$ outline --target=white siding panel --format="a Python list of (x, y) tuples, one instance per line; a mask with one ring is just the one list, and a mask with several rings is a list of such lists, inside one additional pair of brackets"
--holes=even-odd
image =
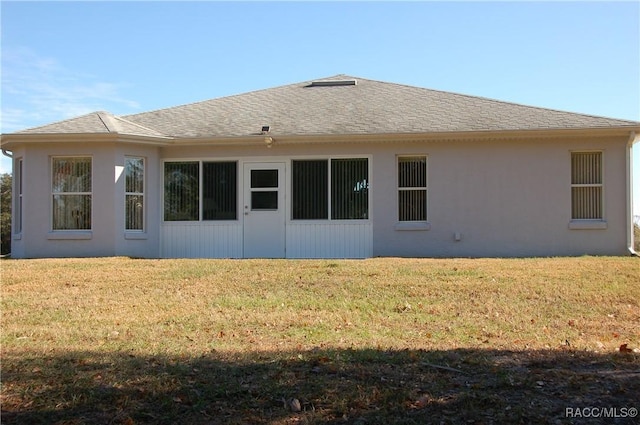
[(163, 258), (242, 258), (242, 227), (240, 223), (233, 222), (228, 224), (190, 223), (174, 223), (162, 225), (162, 250), (161, 254)]
[(332, 222), (316, 223), (299, 223), (289, 222), (287, 226), (286, 249), (288, 258), (366, 258), (371, 257), (373, 244), (372, 239), (372, 226), (371, 222), (355, 223), (351, 222), (341, 223)]

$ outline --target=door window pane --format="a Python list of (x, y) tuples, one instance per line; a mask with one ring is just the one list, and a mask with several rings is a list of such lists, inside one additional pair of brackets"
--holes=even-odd
[(251, 188), (274, 188), (278, 187), (278, 170), (277, 169), (273, 170), (251, 170)]
[(278, 191), (253, 191), (251, 194), (251, 210), (278, 210)]

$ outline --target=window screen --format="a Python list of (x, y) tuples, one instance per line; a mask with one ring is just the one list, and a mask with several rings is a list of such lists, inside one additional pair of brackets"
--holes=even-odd
[(368, 159), (357, 159), (333, 159), (331, 162), (331, 190), (332, 194), (331, 199), (332, 219), (368, 219), (368, 192), (369, 188), (368, 179)]
[(237, 170), (237, 162), (205, 162), (203, 165), (203, 220), (235, 220), (237, 217), (237, 184), (236, 180)]
[(413, 156), (411, 157), (398, 157), (398, 207), (399, 221), (427, 221), (427, 167), (426, 156)]
[(144, 159), (130, 157), (125, 159), (125, 230), (144, 230)]
[(199, 162), (166, 162), (164, 166), (164, 175), (165, 179), (164, 184), (165, 191), (164, 204), (164, 217), (165, 221), (199, 221)]
[(293, 161), (292, 166), (292, 219), (296, 220), (313, 219), (328, 219), (328, 160), (302, 160), (300, 161)]
[(603, 219), (603, 192), (602, 169), (602, 152), (573, 152), (571, 156), (572, 213), (572, 219)]
[(52, 225), (53, 230), (84, 230), (91, 229), (92, 203), (92, 159), (88, 157), (77, 157), (73, 158), (52, 158), (52, 210), (53, 214)]

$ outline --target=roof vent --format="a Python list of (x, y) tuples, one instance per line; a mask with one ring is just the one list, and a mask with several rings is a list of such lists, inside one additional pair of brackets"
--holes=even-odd
[(353, 79), (346, 79), (344, 80), (323, 80), (313, 81), (306, 87), (333, 86), (348, 86), (357, 85), (357, 80)]

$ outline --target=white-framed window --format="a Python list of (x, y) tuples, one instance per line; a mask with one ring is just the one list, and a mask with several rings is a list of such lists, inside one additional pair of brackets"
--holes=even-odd
[(300, 220), (328, 219), (329, 215), (329, 161), (325, 159), (319, 160), (296, 160), (292, 161), (292, 220)]
[(125, 157), (125, 230), (130, 231), (144, 231), (145, 205), (145, 162), (144, 158), (138, 157)]
[(237, 161), (166, 161), (164, 165), (164, 221), (237, 220)]
[(603, 153), (600, 151), (588, 151), (584, 152), (571, 152), (571, 220), (603, 220), (604, 216), (603, 199)]
[(424, 154), (419, 156), (400, 156), (397, 158), (398, 172), (398, 218), (400, 222), (427, 222), (427, 158)]
[(367, 158), (333, 158), (331, 159), (305, 159), (292, 161), (292, 207), (291, 216), (292, 220), (325, 220), (329, 219), (334, 220), (364, 220), (369, 218), (369, 170)]
[(90, 230), (92, 226), (92, 157), (52, 157), (52, 230)]
[(202, 220), (237, 220), (237, 162), (233, 161), (219, 161), (215, 162), (202, 162)]
[(18, 234), (22, 233), (23, 213), (23, 158), (19, 158), (15, 160), (15, 190), (17, 195), (15, 199), (14, 204), (15, 211), (13, 215), (14, 225), (14, 233)]
[(164, 221), (199, 221), (199, 161), (181, 161), (179, 162), (164, 162)]

